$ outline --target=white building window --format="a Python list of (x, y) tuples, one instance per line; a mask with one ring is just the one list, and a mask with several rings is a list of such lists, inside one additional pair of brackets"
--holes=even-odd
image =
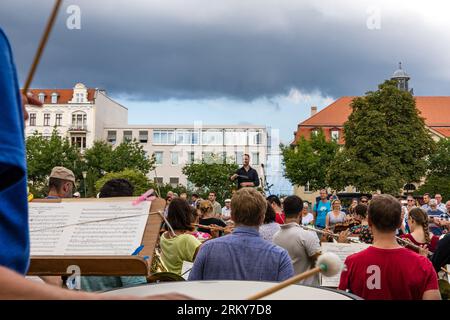
[(154, 180), (154, 184), (155, 182), (158, 186), (162, 186), (163, 184), (163, 177), (155, 177)]
[(262, 142), (262, 138), (261, 140), (262, 135), (261, 132), (257, 131), (250, 131), (248, 132), (249, 138), (249, 144), (252, 145), (260, 145)]
[(117, 132), (115, 131), (108, 131), (107, 136), (107, 141), (112, 144), (115, 144), (117, 140)]
[(177, 130), (176, 133), (176, 144), (179, 145), (197, 145), (199, 142), (199, 133), (198, 131), (190, 130)]
[(331, 139), (335, 141), (338, 141), (339, 139), (339, 130), (331, 130)]
[(132, 131), (127, 131), (129, 130), (123, 132), (123, 141), (126, 142), (131, 142), (133, 138), (132, 133)]
[(195, 159), (195, 152), (191, 151), (187, 152), (187, 163), (190, 164), (194, 163)]
[(206, 130), (202, 132), (202, 144), (205, 145), (223, 145), (223, 131), (219, 130)]
[(72, 115), (72, 129), (81, 130), (86, 130), (87, 126), (87, 116), (85, 112), (79, 112), (74, 112)]
[(142, 143), (147, 143), (148, 141), (148, 131), (139, 131), (139, 142)]
[(169, 182), (172, 187), (175, 188), (179, 185), (179, 178), (177, 177), (170, 177), (170, 178)]
[(43, 125), (46, 126), (50, 126), (50, 115), (49, 113), (45, 113), (44, 116), (44, 121)]
[(162, 165), (163, 163), (163, 152), (161, 151), (156, 151), (155, 153), (154, 151), (155, 163), (157, 165)]
[(310, 187), (310, 185), (309, 180), (304, 187), (304, 191), (307, 192), (311, 192)]
[(153, 133), (153, 144), (167, 145), (171, 145), (175, 144), (175, 134), (174, 130), (154, 130)]
[(225, 145), (247, 145), (247, 132), (245, 131), (225, 131)]
[(243, 165), (243, 154), (245, 153), (238, 151), (236, 153), (235, 151), (235, 155), (236, 163), (239, 165)]
[(260, 152), (252, 152), (251, 157), (251, 161), (252, 165), (258, 165), (260, 164), (259, 153)]
[(40, 102), (44, 103), (45, 98), (45, 94), (43, 93), (39, 93), (38, 96), (38, 98)]
[(62, 126), (62, 114), (56, 114), (55, 121), (55, 126)]
[(72, 145), (77, 147), (78, 149), (82, 150), (86, 149), (86, 137), (84, 136), (72, 136), (71, 139), (71, 143)]
[(171, 164), (174, 165), (178, 165), (179, 163), (179, 152), (171, 152)]
[(52, 93), (51, 98), (51, 102), (52, 104), (56, 104), (58, 99), (58, 94), (56, 93)]
[(29, 126), (36, 126), (36, 113), (30, 113), (29, 116)]

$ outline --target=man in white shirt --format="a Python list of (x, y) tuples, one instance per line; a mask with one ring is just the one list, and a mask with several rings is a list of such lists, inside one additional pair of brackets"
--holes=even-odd
[[(316, 261), (321, 252), (320, 240), (319, 239), (315, 232), (305, 230), (299, 225), (301, 218), (301, 214), (303, 207), (303, 200), (297, 196), (289, 196), (284, 200), (283, 204), (286, 221), (284, 225), (280, 225), (281, 230), (276, 233), (273, 238), (273, 243), (287, 250), (292, 261), (295, 274), (300, 274), (314, 267)], [(319, 280), (318, 276), (313, 276), (299, 282), (300, 284), (309, 285), (319, 285)]]
[(443, 213), (447, 213), (446, 205), (443, 203), (442, 202), (442, 195), (440, 194), (436, 194), (435, 197), (434, 197), (437, 202), (437, 209), (443, 212)]
[(222, 209), (222, 219), (226, 222), (228, 222), (231, 218), (231, 199), (226, 199), (225, 201), (225, 205)]

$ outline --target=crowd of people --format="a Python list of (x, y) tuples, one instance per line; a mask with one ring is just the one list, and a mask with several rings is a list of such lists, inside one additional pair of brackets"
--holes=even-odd
[[(194, 194), (189, 201), (186, 194), (178, 195), (170, 194), (166, 197), (168, 205), (165, 211), (165, 224), (160, 236), (161, 257), (164, 265), (171, 272), (180, 274), (183, 261), (194, 262), (188, 280), (252, 280), (280, 282), (310, 269), (321, 254), (321, 242), (330, 240), (327, 236), (319, 237), (315, 231), (305, 230), (303, 224), (332, 233), (348, 221), (360, 219), (358, 223), (339, 233), (339, 241), (346, 242), (350, 233), (359, 233), (361, 239), (373, 244), (366, 249), (347, 258), (338, 289), (345, 290), (365, 299), (440, 299), (437, 272), (449, 262), (450, 235), (448, 235), (450, 202), (443, 206), (442, 197), (425, 195), (423, 205), (419, 207), (410, 196), (403, 207), (400, 200), (385, 194), (360, 199), (346, 212), (342, 211), (340, 200), (333, 196), (331, 200), (325, 189), (320, 191), (320, 197), (310, 212), (300, 197), (294, 195), (281, 199), (275, 196), (265, 197), (255, 189), (259, 184), (256, 171), (248, 166), (249, 157), (245, 156), (245, 165), (231, 178), (237, 181), (239, 188), (223, 207), (216, 201), (216, 194), (212, 191), (205, 200)], [(24, 276), (28, 270), (30, 245), (28, 223), (27, 171), (24, 140), (24, 122), (27, 118), (25, 104), (42, 105), (40, 101), (20, 94), (16, 72), (8, 40), (0, 28), (0, 93), (3, 109), (0, 127), (0, 298), (15, 299), (134, 299), (130, 296), (104, 296), (89, 292), (63, 289), (61, 279), (47, 278), (46, 284), (29, 281)], [(48, 199), (73, 197), (75, 178), (71, 171), (62, 167), (55, 167), (50, 174)], [(93, 291), (139, 283), (144, 280), (139, 277), (83, 277), (84, 290)], [(108, 181), (100, 192), (99, 197), (112, 197), (130, 195), (133, 187), (127, 180)], [(419, 254), (398, 244), (399, 235), (420, 247)], [(149, 299), (185, 299), (190, 297), (176, 294), (149, 296)], [(318, 285), (318, 278), (304, 279), (303, 284)]]

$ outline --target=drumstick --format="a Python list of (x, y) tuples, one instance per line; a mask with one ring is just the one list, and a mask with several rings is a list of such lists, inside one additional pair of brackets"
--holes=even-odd
[(342, 268), (342, 263), (340, 259), (335, 253), (328, 252), (319, 256), (316, 267), (303, 273), (299, 274), (288, 279), (270, 288), (264, 290), (247, 298), (247, 300), (255, 300), (260, 299), (276, 292), (290, 285), (295, 284), (302, 280), (314, 275), (320, 272), (324, 275), (328, 277), (334, 276), (340, 272)]
[(57, 16), (57, 14), (62, 3), (62, 0), (56, 0), (52, 10), (52, 12), (47, 22), (46, 28), (42, 36), (37, 50), (34, 57), (33, 62), (25, 82), (23, 89), (23, 93), (25, 97), (33, 79), (34, 75), (38, 65), (43, 51), (47, 42), (50, 33), (52, 29)]

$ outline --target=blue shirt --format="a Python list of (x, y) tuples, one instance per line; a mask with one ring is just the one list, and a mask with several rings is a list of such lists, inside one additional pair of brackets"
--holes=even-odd
[(0, 28), (0, 106), (1, 110), (0, 125), (0, 265), (7, 267), (20, 273), (26, 273), (28, 267), (29, 255), (28, 212), (26, 176), (26, 164), (24, 134), (24, 121), (20, 94), (16, 71), (12, 56), (11, 47), (4, 33)]
[(261, 238), (257, 228), (240, 226), (235, 228), (232, 234), (208, 241), (202, 245), (196, 258), (192, 269), (189, 276), (189, 280), (237, 280), (270, 281), (283, 281), (293, 276), (294, 272), (291, 260), (286, 250), (267, 241)]
[(317, 214), (315, 224), (316, 226), (321, 228), (325, 228), (326, 224), (326, 219), (327, 213), (331, 211), (331, 202), (329, 201), (324, 202), (320, 201), (316, 203), (315, 210)]

